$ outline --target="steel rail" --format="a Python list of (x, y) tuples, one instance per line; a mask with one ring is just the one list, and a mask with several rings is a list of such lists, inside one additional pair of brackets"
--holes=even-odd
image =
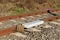
[(60, 15), (56, 16), (54, 16), (49, 18), (43, 19), (46, 21), (50, 21), (48, 22), (53, 21), (60, 19)]
[[(32, 13), (20, 14), (20, 15), (8, 16), (2, 17), (1, 16), (0, 21), (5, 21), (10, 19), (14, 19), (24, 17), (37, 15), (46, 14), (47, 12), (47, 10), (43, 11), (40, 11)], [(59, 11), (60, 11), (60, 9), (55, 9), (57, 10), (51, 10), (52, 12)]]

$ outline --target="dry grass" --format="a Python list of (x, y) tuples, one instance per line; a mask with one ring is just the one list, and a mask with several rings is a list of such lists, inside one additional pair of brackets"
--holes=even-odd
[[(38, 11), (41, 10), (39, 11), (44, 11), (50, 9), (55, 9), (60, 8), (60, 2), (55, 0), (53, 1), (51, 0), (50, 1), (46, 0), (41, 0), (43, 1), (39, 0), (29, 0), (31, 1), (27, 0), (17, 0), (19, 1), (13, 0), (8, 1), (10, 0), (1, 0), (0, 3), (0, 15), (3, 16), (18, 15), (24, 13), (26, 13)], [(52, 3), (50, 2), (52, 1)], [(51, 6), (50, 7), (50, 5), (51, 5)]]

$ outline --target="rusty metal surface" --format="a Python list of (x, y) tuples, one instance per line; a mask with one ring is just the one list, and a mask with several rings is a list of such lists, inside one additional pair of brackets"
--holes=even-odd
[(15, 31), (16, 29), (16, 27), (12, 27), (8, 28), (4, 30), (0, 30), (0, 36), (6, 35), (11, 33)]

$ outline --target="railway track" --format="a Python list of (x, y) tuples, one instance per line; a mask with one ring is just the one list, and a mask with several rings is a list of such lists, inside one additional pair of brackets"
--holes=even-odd
[[(15, 32), (16, 29), (16, 27), (18, 24), (28, 23), (28, 22), (33, 22), (34, 20), (44, 20), (44, 21), (48, 21), (41, 25), (38, 25), (38, 27), (36, 26), (37, 27), (31, 28), (31, 30), (28, 29), (25, 30), (25, 32), (22, 35), (25, 35), (25, 36), (30, 36), (30, 34), (31, 32), (35, 32), (36, 31), (36, 32), (40, 32), (42, 28), (41, 27), (43, 27), (43, 28), (49, 28), (52, 27), (53, 25), (51, 25), (52, 22), (54, 24), (52, 21), (60, 19), (60, 15), (57, 16), (52, 16), (52, 15), (46, 13), (43, 13), (43, 14), (39, 15), (38, 14), (33, 14), (33, 17), (32, 14), (29, 15), (29, 14), (24, 14), (24, 16), (18, 15), (18, 16), (12, 16), (11, 17), (9, 16), (9, 17), (3, 17), (3, 18), (0, 18), (0, 36), (5, 35), (7, 37), (6, 35), (10, 35), (9, 37), (13, 35), (14, 36), (13, 34), (15, 34), (15, 37), (17, 37), (16, 35), (19, 34), (19, 33), (16, 34), (12, 32)], [(14, 38), (11, 39), (9, 40), (13, 40)], [(20, 37), (21, 35), (20, 36), (17, 36)], [(28, 38), (26, 38), (28, 40)], [(28, 15), (28, 17), (27, 16)], [(45, 23), (47, 23), (45, 24)], [(50, 26), (48, 27), (48, 26)], [(32, 30), (34, 30), (32, 31)], [(28, 31), (26, 32), (26, 31)], [(9, 38), (7, 40), (9, 39)], [(16, 38), (15, 38), (17, 40)], [(23, 40), (25, 40), (23, 39)], [(58, 14), (59, 14), (59, 13)], [(58, 23), (57, 23), (58, 24)], [(45, 27), (44, 27), (45, 26)], [(11, 35), (10, 35), (11, 34)], [(28, 35), (27, 34), (28, 34)], [(30, 37), (29, 38), (30, 38)]]
[[(44, 23), (44, 24), (38, 26), (35, 26), (34, 28), (29, 28), (29, 29), (27, 29), (24, 31), (24, 33), (20, 33), (20, 32), (9, 33), (11, 34), (5, 35), (0, 37), (1, 40), (30, 40), (31, 39), (31, 40), (36, 40), (37, 39), (38, 40), (39, 37), (39, 40), (42, 39), (42, 40), (46, 40), (46, 38), (48, 38), (48, 40), (53, 40), (53, 39), (56, 39), (59, 38), (58, 40), (60, 39), (60, 37), (59, 36), (57, 36), (59, 32), (60, 33), (59, 29), (60, 30), (60, 27), (59, 26), (60, 26), (60, 24), (56, 24), (60, 22), (60, 19), (59, 20), (52, 21), (47, 23)], [(43, 27), (42, 29), (41, 27)], [(45, 27), (45, 26), (47, 26)], [(58, 21), (59, 21), (59, 22)], [(56, 22), (56, 23), (55, 22)], [(47, 27), (47, 28), (46, 28)], [(60, 35), (60, 34), (59, 34)], [(50, 35), (50, 36), (49, 36)]]

